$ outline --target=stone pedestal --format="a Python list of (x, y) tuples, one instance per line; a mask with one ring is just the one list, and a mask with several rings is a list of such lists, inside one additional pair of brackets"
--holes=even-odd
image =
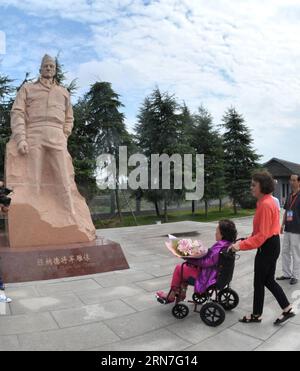
[(34, 281), (45, 280), (84, 275), (106, 272), (116, 270), (121, 270), (129, 268), (127, 261), (119, 244), (109, 240), (98, 238), (94, 241), (90, 242), (61, 245), (48, 245), (31, 247), (13, 248), (9, 247), (6, 239), (3, 234), (0, 238), (0, 252), (2, 276), (5, 283), (10, 283)]

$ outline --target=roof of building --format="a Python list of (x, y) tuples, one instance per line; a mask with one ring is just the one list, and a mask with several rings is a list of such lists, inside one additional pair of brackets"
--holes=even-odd
[(276, 158), (273, 158), (263, 165), (271, 172), (273, 176), (286, 176), (294, 174), (300, 175), (300, 164), (295, 163)]

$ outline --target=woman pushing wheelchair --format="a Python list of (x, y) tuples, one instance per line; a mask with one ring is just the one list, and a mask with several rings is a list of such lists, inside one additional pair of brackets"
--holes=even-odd
[(254, 174), (252, 178), (251, 187), (252, 194), (257, 200), (257, 207), (253, 222), (253, 232), (251, 236), (245, 240), (236, 242), (232, 247), (232, 251), (238, 251), (257, 250), (255, 261), (254, 278), (254, 295), (253, 310), (252, 314), (241, 319), (240, 322), (248, 324), (253, 323), (261, 323), (263, 312), (266, 287), (273, 295), (282, 309), (282, 314), (275, 320), (274, 325), (279, 325), (291, 318), (295, 316), (292, 306), (280, 285), (275, 280), (275, 276), (277, 261), (280, 255), (280, 212), (277, 205), (272, 196), (275, 186), (274, 180), (269, 172), (265, 171), (261, 171)]
[[(253, 222), (253, 232), (251, 236), (241, 241), (236, 241), (237, 233), (235, 225), (231, 220), (223, 220), (219, 221), (216, 233), (216, 242), (211, 248), (206, 255), (198, 259), (193, 259), (189, 258), (187, 263), (177, 266), (174, 272), (170, 290), (168, 295), (161, 291), (157, 292), (157, 300), (161, 303), (167, 304), (176, 301), (184, 300), (188, 283), (191, 277), (195, 280), (195, 293), (203, 293), (209, 288), (216, 284), (218, 280), (218, 263), (223, 251), (229, 249), (233, 252), (252, 250), (257, 250), (255, 261), (254, 278), (254, 290), (253, 311), (251, 315), (245, 316), (239, 321), (246, 324), (262, 322), (265, 294), (265, 288), (268, 288), (275, 298), (282, 309), (282, 313), (273, 324), (280, 325), (295, 316), (292, 306), (280, 285), (275, 280), (275, 276), (277, 261), (280, 255), (280, 213), (277, 205), (272, 196), (274, 189), (274, 180), (269, 172), (264, 171), (253, 174), (251, 185), (252, 194), (257, 200), (257, 207)], [(214, 313), (217, 309), (217, 303), (211, 303)], [(212, 313), (212, 309), (208, 308), (208, 314)], [(212, 325), (218, 322), (213, 321)]]

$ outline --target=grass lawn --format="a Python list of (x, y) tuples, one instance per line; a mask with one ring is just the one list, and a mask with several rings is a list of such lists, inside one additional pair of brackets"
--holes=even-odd
[[(205, 217), (204, 211), (197, 211), (194, 216), (190, 211), (176, 211), (168, 213), (168, 223), (183, 221), (191, 221), (206, 222), (217, 221), (224, 218), (229, 219), (250, 216), (254, 215), (255, 210), (249, 209), (242, 209), (238, 211), (238, 214), (234, 215), (232, 208), (224, 208), (220, 213), (218, 208), (211, 208), (208, 213), (208, 217)], [(106, 228), (127, 227), (136, 225), (133, 216), (124, 216), (123, 219), (123, 223), (120, 223), (118, 217), (111, 219), (104, 219), (96, 221), (95, 225), (97, 229)], [(158, 221), (162, 220), (161, 221), (163, 224), (163, 220), (158, 218), (155, 214), (149, 215), (136, 216), (137, 221), (138, 225), (145, 225), (154, 224)]]

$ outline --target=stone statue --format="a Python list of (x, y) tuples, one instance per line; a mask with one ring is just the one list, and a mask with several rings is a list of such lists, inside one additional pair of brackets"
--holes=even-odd
[(27, 83), (22, 86), (18, 93), (11, 111), (11, 122), (12, 136), (6, 151), (6, 184), (14, 190), (10, 212), (8, 218), (8, 235), (10, 244), (16, 247), (23, 246), (60, 244), (91, 241), (95, 239), (95, 231), (86, 202), (78, 191), (74, 179), (74, 171), (71, 158), (67, 149), (67, 140), (72, 131), (73, 123), (73, 112), (68, 91), (55, 81), (56, 61), (46, 54), (42, 60), (40, 71), (40, 78), (35, 83)]

